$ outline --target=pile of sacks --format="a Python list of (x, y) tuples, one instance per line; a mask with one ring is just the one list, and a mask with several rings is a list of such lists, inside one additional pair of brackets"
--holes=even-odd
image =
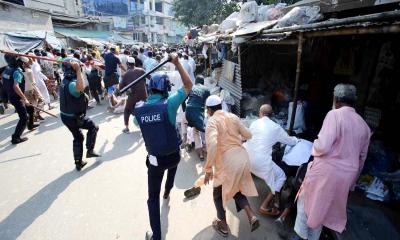
[(276, 20), (283, 16), (283, 10), (287, 5), (283, 3), (274, 4), (270, 5), (260, 5), (259, 7), (255, 1), (250, 1), (242, 4), (240, 12), (234, 12), (220, 24), (219, 29), (220, 32), (233, 31), (247, 24), (252, 22), (256, 22), (269, 21)]
[(285, 8), (288, 6), (284, 3), (282, 3), (267, 5), (257, 5), (256, 1), (251, 1), (242, 4), (240, 12), (234, 12), (219, 25), (218, 32), (227, 32), (234, 31), (244, 26), (249, 23), (256, 22), (272, 21), (277, 20), (277, 24), (274, 28), (288, 27), (286, 26), (299, 25), (306, 24), (315, 22), (321, 19), (322, 17), (319, 6), (313, 6), (295, 7), (290, 11), (286, 13)]

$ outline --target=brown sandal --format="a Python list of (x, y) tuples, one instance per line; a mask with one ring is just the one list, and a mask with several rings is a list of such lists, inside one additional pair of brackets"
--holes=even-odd
[(281, 212), (276, 208), (274, 206), (273, 208), (263, 209), (265, 208), (260, 208), (259, 211), (260, 214), (266, 216), (279, 216)]
[(253, 216), (250, 221), (251, 232), (252, 232), (259, 228), (260, 226), (259, 220), (258, 220), (256, 216)]
[(223, 229), (222, 228), (221, 224), (221, 220), (217, 220), (217, 219), (212, 222), (212, 225), (215, 231), (223, 237), (227, 237), (228, 235), (228, 231), (227, 231)]

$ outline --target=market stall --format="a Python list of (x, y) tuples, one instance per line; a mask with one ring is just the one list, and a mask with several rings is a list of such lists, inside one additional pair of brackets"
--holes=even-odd
[[(400, 75), (399, 69), (395, 67), (400, 63), (400, 11), (396, 10), (338, 19), (319, 20), (312, 23), (287, 24), (277, 25), (284, 17), (280, 18), (274, 27), (262, 30), (261, 34), (250, 36), (239, 44), (240, 66), (240, 87), (237, 91), (242, 92), (240, 112), (242, 117), (253, 116), (263, 102), (272, 104), (277, 122), (294, 134), (296, 118), (303, 118), (304, 127), (301, 137), (312, 141), (316, 138), (326, 114), (332, 108), (333, 88), (337, 83), (352, 83), (358, 88), (357, 112), (365, 119), (373, 132), (367, 159), (361, 176), (358, 182), (356, 191), (350, 194), (348, 213), (348, 229), (339, 239), (384, 239), (399, 238), (400, 220), (400, 211), (399, 207), (400, 195), (398, 178), (400, 166), (400, 151), (397, 139), (400, 133), (399, 118), (392, 114), (400, 109), (400, 86), (397, 80)], [(333, 238), (339, 237), (333, 232)], [(303, 112), (299, 116), (298, 111)]]

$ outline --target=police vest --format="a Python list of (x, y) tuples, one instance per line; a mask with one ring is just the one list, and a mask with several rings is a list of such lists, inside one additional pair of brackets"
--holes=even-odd
[(180, 137), (176, 127), (171, 124), (168, 117), (168, 108), (167, 99), (163, 99), (158, 102), (153, 104), (147, 104), (143, 103), (135, 107), (134, 114), (139, 125), (144, 139), (146, 148), (149, 154), (155, 156), (165, 156), (174, 153), (178, 151), (181, 143)]
[(206, 99), (209, 95), (208, 89), (206, 87), (199, 85), (195, 85), (192, 89), (189, 94), (187, 105), (190, 106), (195, 107), (199, 107), (203, 109), (204, 109)]
[[(20, 99), (20, 96), (15, 92), (14, 87), (14, 74), (18, 69), (18, 67), (13, 67), (7, 66), (2, 75), (3, 83), (3, 87), (8, 96)], [(25, 82), (24, 77), (21, 83), (19, 83), (19, 86), (22, 92), (24, 93), (25, 89)]]
[(64, 78), (60, 86), (60, 110), (62, 113), (78, 115), (85, 114), (86, 112), (87, 106), (87, 102), (86, 98), (84, 94), (81, 94), (78, 98), (72, 95), (71, 94), (69, 90), (69, 84), (73, 82), (76, 82), (76, 79), (72, 79)]

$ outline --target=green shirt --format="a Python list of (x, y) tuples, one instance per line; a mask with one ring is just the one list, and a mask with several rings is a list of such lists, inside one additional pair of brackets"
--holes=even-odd
[(14, 84), (15, 85), (21, 84), (23, 79), (23, 74), (21, 68), (17, 68), (16, 72), (15, 70), (13, 74)]
[[(170, 122), (174, 127), (176, 124), (176, 120), (177, 112), (179, 107), (185, 100), (187, 96), (186, 92), (184, 88), (180, 88), (178, 91), (168, 97), (167, 102), (168, 106), (167, 107), (168, 113), (168, 117)], [(145, 103), (146, 104), (152, 104), (158, 102), (164, 97), (160, 94), (153, 94), (148, 97)], [(135, 117), (134, 120), (135, 125), (138, 125)]]

